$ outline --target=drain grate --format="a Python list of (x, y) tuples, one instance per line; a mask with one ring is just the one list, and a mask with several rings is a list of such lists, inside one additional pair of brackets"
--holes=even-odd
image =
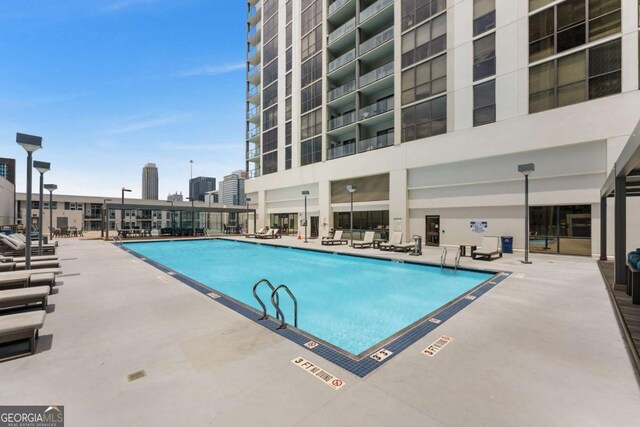
[(142, 378), (146, 376), (146, 372), (144, 370), (140, 370), (128, 375), (127, 377), (129, 382), (133, 382), (134, 381)]

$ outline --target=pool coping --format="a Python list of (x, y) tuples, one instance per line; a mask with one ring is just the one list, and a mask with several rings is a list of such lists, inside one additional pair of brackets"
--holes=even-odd
[[(359, 377), (363, 378), (383, 365), (410, 346), (434, 330), (511, 275), (511, 272), (458, 267), (459, 270), (494, 274), (493, 276), (445, 304), (359, 354), (355, 355), (295, 327), (287, 324), (287, 328), (279, 329), (280, 321), (271, 316), (263, 320), (262, 312), (212, 288), (122, 245), (113, 243), (124, 251), (165, 273), (237, 313), (290, 341), (333, 363)], [(225, 240), (281, 248), (285, 248), (372, 259), (376, 260), (434, 267), (441, 267), (436, 264), (418, 261), (396, 259), (307, 248), (302, 248), (284, 245), (273, 245), (266, 243), (223, 238), (202, 238), (189, 240)], [(382, 360), (375, 360), (370, 356), (383, 349), (392, 354)], [(160, 241), (183, 241), (181, 238), (149, 241), (130, 241), (125, 243), (154, 243)], [(310, 342), (314, 343), (313, 347), (307, 346)], [(454, 269), (453, 267), (445, 266), (443, 268)]]

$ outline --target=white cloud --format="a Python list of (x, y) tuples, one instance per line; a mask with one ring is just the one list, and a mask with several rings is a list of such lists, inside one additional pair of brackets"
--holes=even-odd
[(232, 64), (212, 65), (207, 65), (195, 68), (184, 72), (178, 75), (182, 77), (205, 76), (212, 76), (230, 73), (244, 69), (246, 67), (246, 63), (242, 63), (237, 63)]
[(166, 126), (183, 122), (188, 118), (187, 114), (178, 113), (180, 114), (174, 114), (154, 117), (149, 115), (139, 116), (129, 119), (123, 121), (113, 128), (103, 131), (107, 134), (115, 134), (126, 133)]
[(154, 3), (158, 0), (119, 0), (121, 1), (114, 2), (105, 6), (103, 10), (107, 12), (114, 12), (128, 8), (140, 5)]
[(195, 143), (173, 142), (164, 142), (159, 144), (159, 149), (180, 151), (187, 150), (191, 150), (199, 152), (206, 151), (219, 151), (228, 152), (234, 150), (241, 152), (244, 150), (244, 142), (232, 143)]

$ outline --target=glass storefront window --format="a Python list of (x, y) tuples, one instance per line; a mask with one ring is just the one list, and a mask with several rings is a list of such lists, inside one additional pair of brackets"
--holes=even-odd
[(529, 245), (532, 252), (550, 253), (591, 256), (591, 205), (573, 205), (571, 206), (536, 206), (530, 208), (530, 236)]

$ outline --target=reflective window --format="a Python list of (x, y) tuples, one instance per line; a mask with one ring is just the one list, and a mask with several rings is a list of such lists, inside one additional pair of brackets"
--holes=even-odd
[(405, 142), (428, 137), (440, 134), (446, 133), (446, 124), (447, 120), (446, 107), (446, 95), (438, 98), (402, 109), (402, 142)]
[(301, 142), (301, 166), (319, 162), (323, 161), (322, 160), (322, 137), (318, 136), (318, 137), (305, 141)]
[(402, 36), (402, 68), (406, 67), (443, 51), (446, 49), (446, 13), (436, 18), (421, 25), (410, 32)]
[(473, 35), (476, 36), (495, 28), (496, 21), (495, 0), (474, 0), (473, 9)]
[(402, 75), (402, 105), (406, 104), (438, 94), (446, 91), (447, 54), (445, 54), (403, 72)]
[(496, 118), (495, 91), (495, 80), (487, 82), (474, 86), (474, 95), (473, 118), (474, 126), (479, 126), (495, 122)]
[(480, 80), (490, 76), (495, 75), (496, 71), (495, 42), (495, 33), (492, 34), (474, 41), (474, 56), (473, 77), (474, 81)]
[(402, 0), (402, 29), (403, 31), (445, 10), (446, 8), (446, 0)]

